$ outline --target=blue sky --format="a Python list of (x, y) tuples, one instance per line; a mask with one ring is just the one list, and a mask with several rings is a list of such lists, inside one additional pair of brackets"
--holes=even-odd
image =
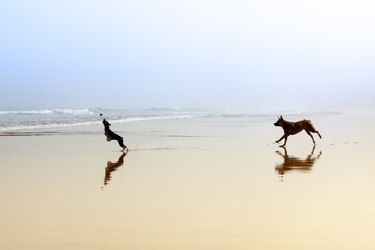
[(370, 105), (375, 108), (375, 1), (297, 0), (247, 0), (216, 1), (212, 0), (166, 1), (121, 0), (59, 1), (15, 1), (0, 2), (0, 107), (97, 107), (120, 108), (181, 107), (224, 108), (319, 108)]

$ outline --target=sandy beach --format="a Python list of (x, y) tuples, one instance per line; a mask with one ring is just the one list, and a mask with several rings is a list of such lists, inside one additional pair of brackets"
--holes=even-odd
[(289, 138), (285, 150), (273, 142), (282, 136), (282, 129), (272, 126), (278, 117), (260, 116), (157, 120), (113, 124), (112, 129), (122, 135), (130, 151), (126, 155), (121, 152), (116, 142), (106, 142), (101, 125), (82, 126), (70, 128), (2, 133), (0, 137), (1, 170), (0, 191), (2, 199), (0, 213), (0, 248), (11, 250), (43, 250), (56, 249), (82, 250), (103, 249), (160, 250), (223, 249), (227, 250), (270, 249), (304, 250), (309, 249), (375, 249), (375, 198), (373, 151), (375, 116), (343, 113), (305, 116), (284, 116), (289, 120), (310, 118), (322, 135), (322, 140), (314, 135), (317, 143), (314, 147), (309, 137), (304, 132)]

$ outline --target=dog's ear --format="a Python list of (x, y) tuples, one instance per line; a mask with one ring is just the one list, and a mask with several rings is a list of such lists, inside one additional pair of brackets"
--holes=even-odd
[(279, 119), (284, 120), (282, 116), (279, 117), (281, 118)]

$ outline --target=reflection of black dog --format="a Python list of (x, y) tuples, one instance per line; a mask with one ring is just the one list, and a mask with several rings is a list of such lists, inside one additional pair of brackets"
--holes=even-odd
[(124, 163), (124, 157), (126, 156), (127, 152), (123, 152), (121, 156), (119, 157), (118, 161), (114, 163), (110, 161), (107, 162), (107, 167), (105, 169), (104, 185), (107, 185), (111, 179), (111, 173), (117, 171), (118, 168), (121, 167)]
[(112, 125), (109, 122), (104, 119), (103, 118), (103, 122), (105, 134), (107, 138), (107, 141), (116, 140), (117, 140), (119, 145), (125, 150), (125, 149), (128, 150), (126, 146), (125, 146), (123, 142), (123, 138), (115, 133), (109, 128)]

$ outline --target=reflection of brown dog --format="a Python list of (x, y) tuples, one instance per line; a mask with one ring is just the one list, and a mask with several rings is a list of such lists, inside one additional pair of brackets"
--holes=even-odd
[(315, 146), (314, 146), (311, 153), (304, 159), (301, 159), (293, 156), (289, 156), (285, 147), (283, 148), (284, 150), (284, 154), (280, 153), (282, 152), (277, 151), (275, 152), (284, 158), (284, 162), (281, 164), (276, 166), (275, 169), (280, 175), (284, 175), (286, 172), (291, 171), (296, 171), (307, 172), (311, 171), (312, 168), (315, 163), (316, 160), (321, 156), (322, 152), (320, 151), (319, 155), (313, 157)]
[(284, 131), (284, 134), (280, 139), (275, 142), (278, 143), (283, 139), (285, 139), (284, 144), (279, 147), (283, 147), (286, 145), (287, 139), (289, 135), (293, 135), (305, 130), (307, 134), (311, 137), (314, 144), (315, 144), (315, 141), (311, 133), (317, 133), (321, 139), (321, 136), (317, 130), (314, 127), (311, 121), (309, 120), (303, 120), (295, 122), (291, 122), (284, 120), (282, 116), (280, 116), (280, 117), (275, 124), (273, 125), (282, 127)]

